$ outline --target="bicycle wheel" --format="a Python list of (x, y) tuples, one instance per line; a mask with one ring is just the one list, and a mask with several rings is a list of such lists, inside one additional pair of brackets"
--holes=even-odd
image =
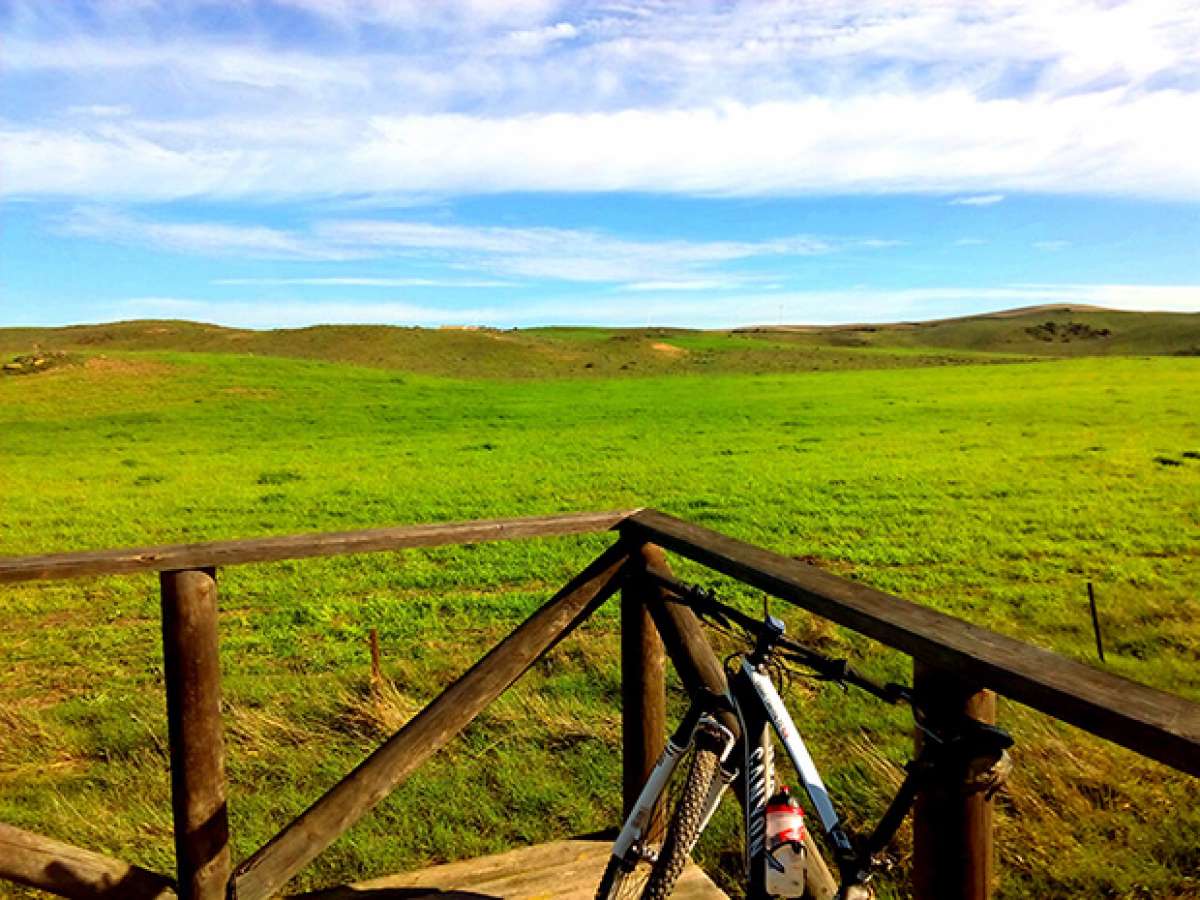
[(648, 859), (640, 858), (632, 865), (615, 857), (610, 858), (602, 878), (596, 896), (596, 900), (640, 900), (651, 870), (651, 863)]
[[(683, 806), (683, 800), (692, 793), (699, 793), (699, 798), (688, 805), (702, 805), (707, 785), (711, 780), (713, 769), (707, 762), (701, 764), (700, 771), (709, 773), (708, 779), (703, 785), (699, 784), (700, 774), (694, 775), (698, 750), (694, 750), (689, 761), (681, 760), (670, 780), (660, 792), (654, 816), (655, 824), (646, 828), (646, 836), (641, 837), (623, 857), (611, 856), (602, 877), (595, 900), (642, 900), (656, 861), (662, 858), (666, 838), (672, 829), (665, 821), (666, 814)], [(703, 737), (698, 736), (698, 744), (708, 743)], [(715, 753), (710, 749), (706, 754), (715, 757)]]
[(699, 733), (687, 777), (668, 826), (664, 843), (647, 881), (641, 900), (667, 900), (683, 872), (691, 851), (697, 841), (711, 785), (719, 770), (719, 757), (714, 739)]
[(638, 839), (624, 857), (610, 856), (596, 894), (596, 900), (640, 900), (651, 873), (654, 862), (660, 854), (666, 829), (663, 819), (665, 810), (673, 808), (673, 802), (679, 795), (684, 780), (682, 763), (659, 795), (652, 823), (646, 830), (647, 835)]

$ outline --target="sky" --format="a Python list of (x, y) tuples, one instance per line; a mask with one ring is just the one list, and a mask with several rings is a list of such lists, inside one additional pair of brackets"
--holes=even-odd
[(258, 329), (333, 322), (520, 327), (549, 324), (725, 326), (927, 319), (1043, 303), (1088, 303), (1124, 309), (1200, 311), (1200, 0), (982, 2), (606, 0), (229, 0), (220, 4), (184, 0), (0, 0), (0, 325), (47, 325), (149, 318), (183, 318)]

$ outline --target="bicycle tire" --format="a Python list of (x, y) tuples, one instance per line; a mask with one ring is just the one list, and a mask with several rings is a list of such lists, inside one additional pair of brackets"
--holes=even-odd
[(595, 900), (641, 900), (644, 889), (649, 879), (653, 864), (661, 849), (666, 830), (663, 816), (673, 797), (678, 796), (683, 773), (680, 769), (662, 789), (657, 799), (657, 810), (654, 814), (654, 820), (659, 824), (648, 828), (648, 833), (661, 835), (655, 840), (639, 839), (635, 848), (623, 858), (610, 855), (595, 896)]
[(641, 900), (667, 900), (683, 872), (692, 849), (698, 838), (706, 800), (713, 780), (717, 775), (720, 763), (718, 753), (702, 735), (697, 735), (697, 741), (685, 783), (669, 823), (661, 852), (651, 871)]
[(639, 860), (631, 869), (623, 860), (610, 856), (608, 864), (603, 874), (596, 896), (596, 900), (640, 900), (651, 871), (651, 863), (647, 860)]

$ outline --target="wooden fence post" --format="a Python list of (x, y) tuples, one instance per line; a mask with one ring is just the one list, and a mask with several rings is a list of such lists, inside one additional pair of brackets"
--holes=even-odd
[(650, 591), (655, 589), (645, 576), (644, 558), (635, 552), (622, 589), (621, 604), (622, 732), (623, 738), (623, 818), (629, 815), (652, 769), (665, 746), (666, 723), (665, 650), (647, 606)]
[(214, 569), (192, 569), (160, 573), (164, 661), (178, 890), (181, 900), (225, 900), (231, 873), (221, 710), (217, 622), (217, 590)]
[[(914, 897), (918, 900), (989, 900), (993, 881), (993, 803), (982, 791), (970, 789), (959, 774), (934, 783), (918, 795), (913, 814), (914, 855), (913, 866)], [(914, 660), (914, 691), (931, 724), (965, 714), (980, 721), (995, 723), (996, 699), (994, 692), (979, 689), (956, 675)], [(918, 729), (916, 739), (918, 752), (924, 735)]]

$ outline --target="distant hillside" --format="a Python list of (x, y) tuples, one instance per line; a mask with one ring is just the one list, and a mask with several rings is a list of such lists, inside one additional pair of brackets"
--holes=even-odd
[(778, 326), (717, 331), (674, 329), (541, 328), (521, 330), (412, 328), (366, 325), (328, 325), (297, 329), (255, 331), (182, 321), (135, 321), (62, 328), (0, 328), (0, 354), (5, 360), (34, 351), (93, 354), (128, 351), (162, 351), (252, 354), (351, 363), (434, 375), (495, 378), (575, 377), (713, 372), (778, 372), (854, 368), (875, 368), (1013, 361), (1028, 357), (1096, 355), (1200, 355), (1200, 314), (1132, 313), (1091, 308), (1054, 306), (919, 323), (867, 324), (830, 327)]
[(768, 334), (778, 336), (801, 334), (837, 346), (915, 347), (1056, 356), (1105, 355), (1200, 355), (1200, 313), (1125, 312), (1084, 305), (1045, 305), (932, 321), (818, 327), (792, 326), (738, 329), (734, 333)]

